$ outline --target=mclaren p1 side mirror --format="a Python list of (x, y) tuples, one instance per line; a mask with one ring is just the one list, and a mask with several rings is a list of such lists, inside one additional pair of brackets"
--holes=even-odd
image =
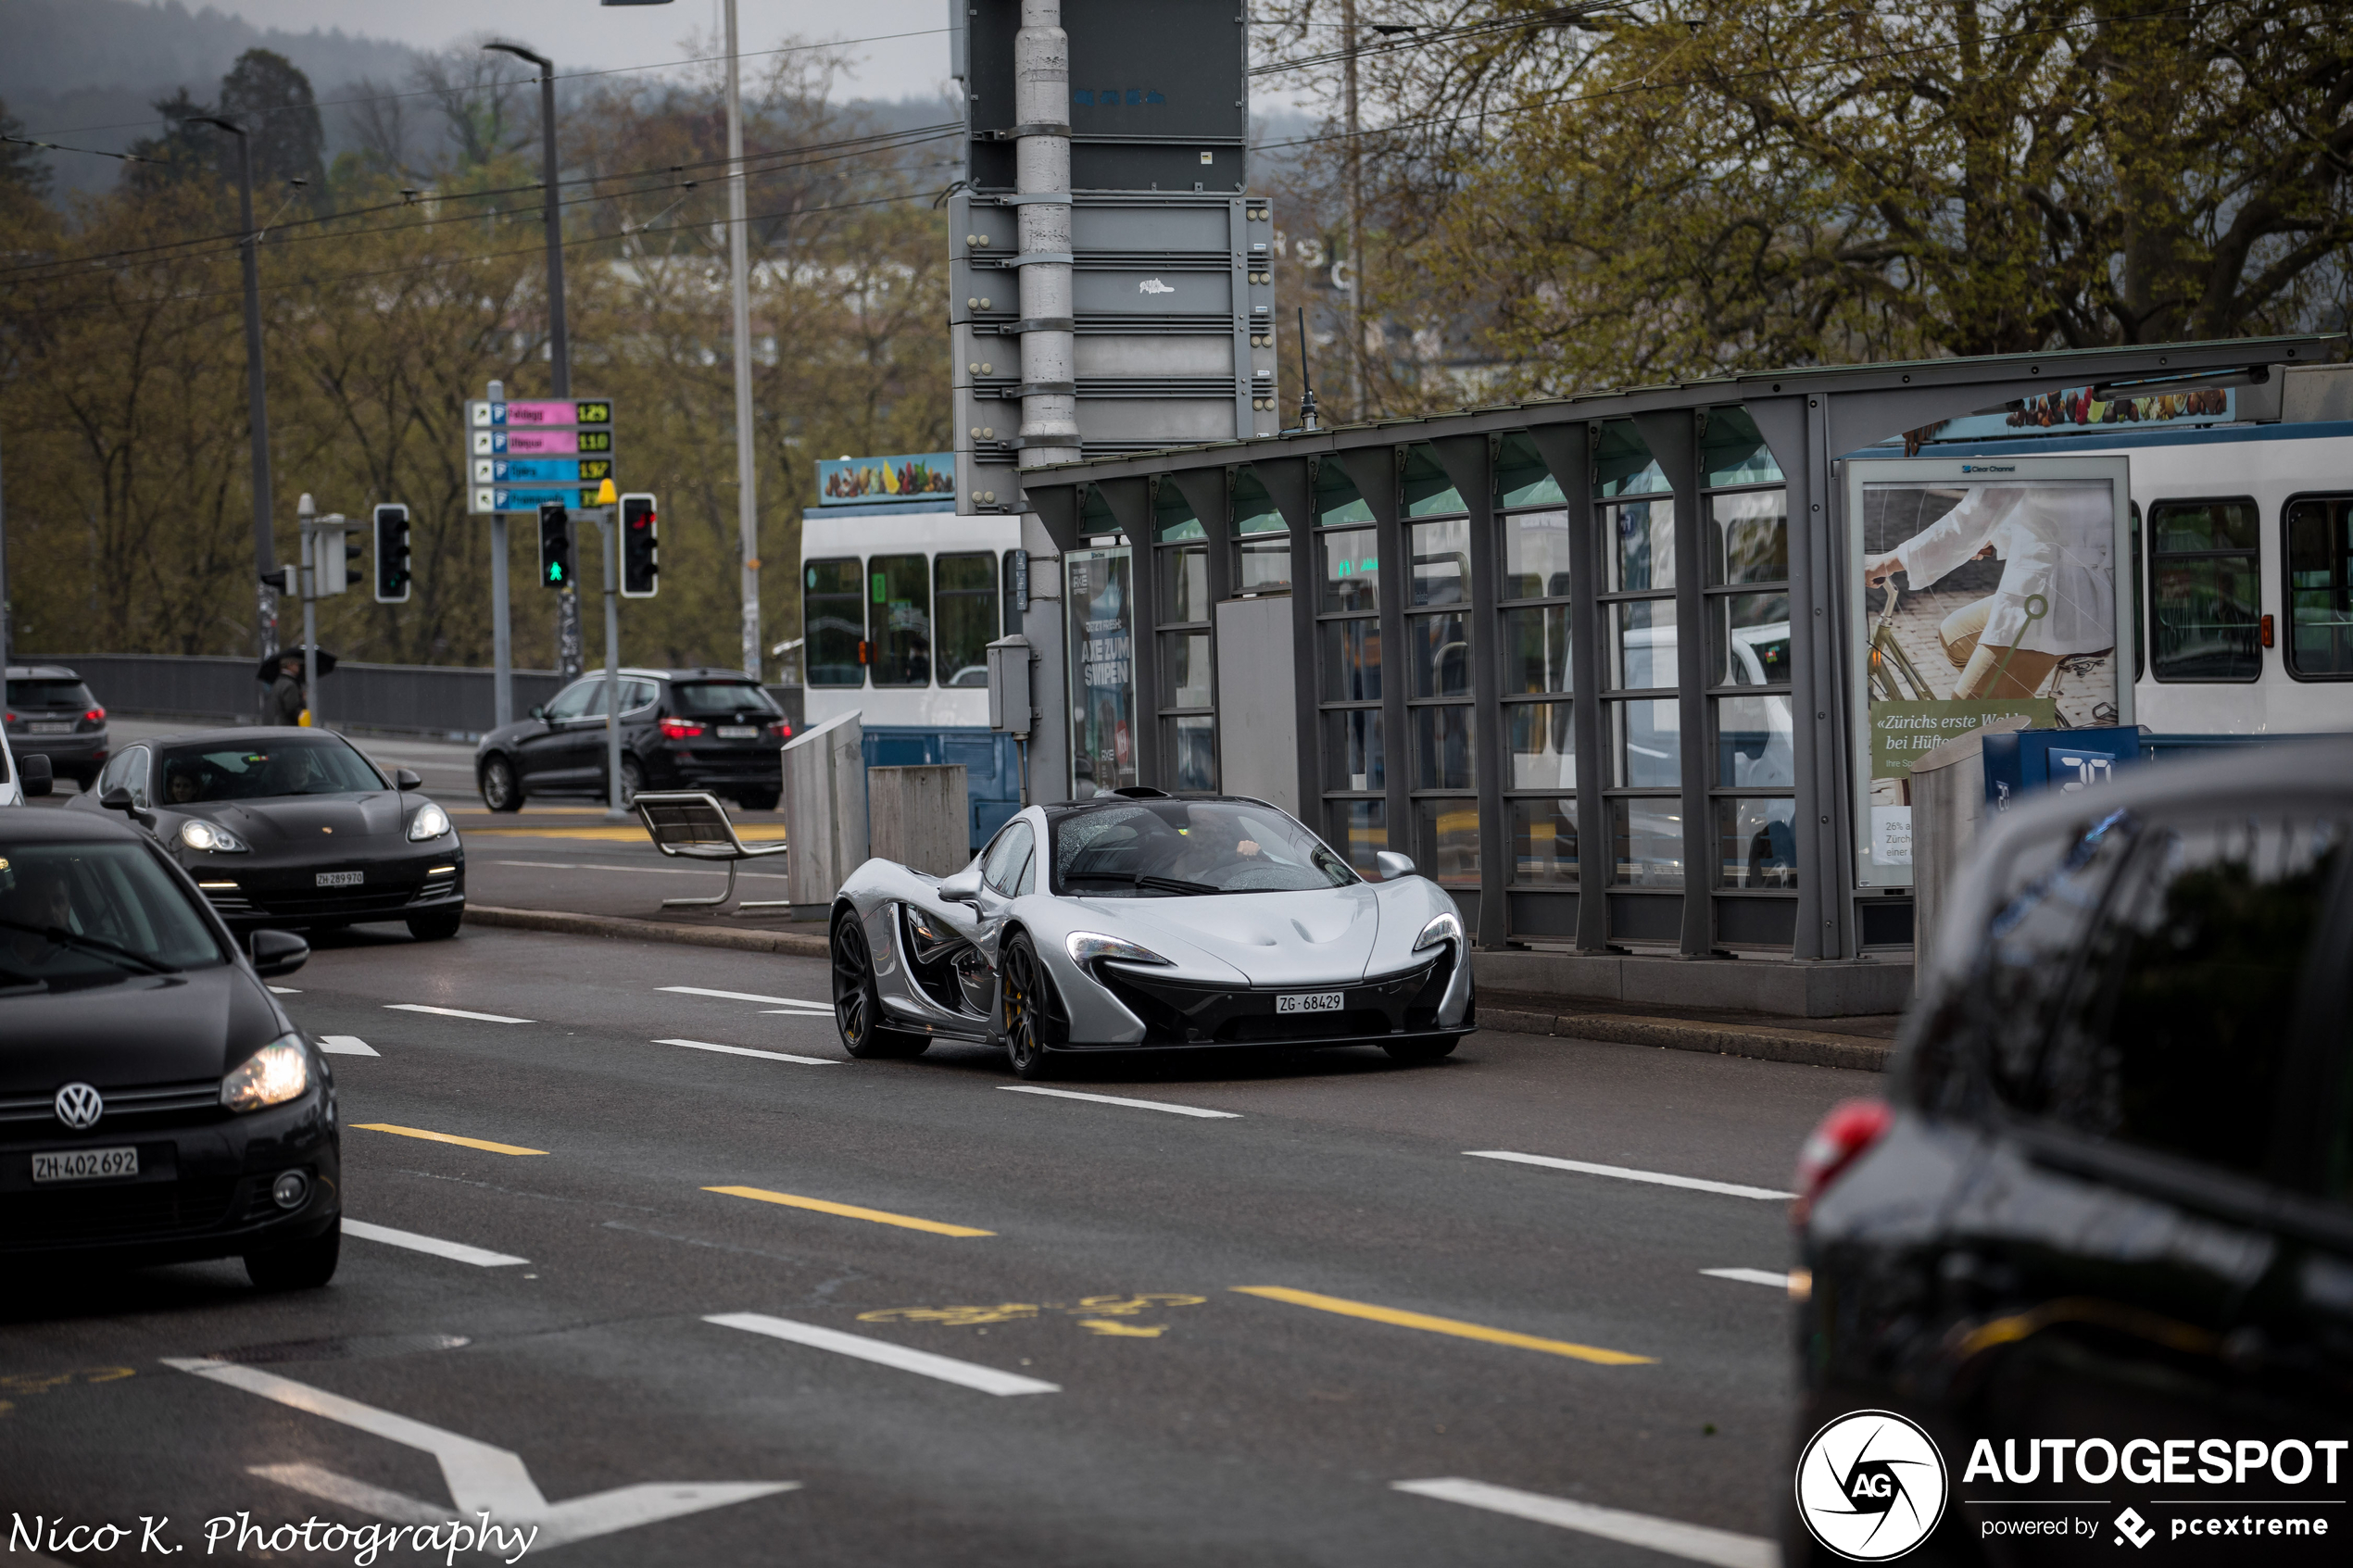
[(303, 968), (311, 951), (305, 938), (289, 932), (265, 929), (254, 931), (248, 942), (255, 973), (266, 979), (287, 974)]
[(395, 788), (401, 791), (410, 791), (420, 789), (422, 784), (422, 775), (413, 770), (406, 767), (396, 769), (394, 775)]
[(1400, 852), (1384, 850), (1376, 854), (1376, 867), (1383, 880), (1392, 880), (1416, 874), (1416, 864), (1410, 857)]
[(50, 796), (55, 782), (51, 758), (42, 754), (31, 754), (18, 759), (22, 794), (28, 798)]
[(981, 886), (981, 867), (976, 859), (972, 864), (940, 881), (937, 886), (938, 897), (945, 901), (971, 904), (977, 904)]

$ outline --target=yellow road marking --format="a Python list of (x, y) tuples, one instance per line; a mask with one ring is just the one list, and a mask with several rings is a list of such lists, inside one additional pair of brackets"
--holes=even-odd
[(359, 1130), (379, 1131), (404, 1136), (455, 1145), (511, 1156), (530, 1156), (544, 1155), (548, 1151), (388, 1123), (352, 1124)]
[(1079, 1319), (1079, 1325), (1101, 1336), (1126, 1337), (1158, 1337), (1165, 1332), (1165, 1325), (1131, 1325), (1109, 1319)]
[(994, 1236), (994, 1232), (805, 1197), (743, 1185), (707, 1186), (704, 1190), (836, 1215), (948, 1236), (970, 1237)]
[[(504, 837), (647, 843), (651, 840), (642, 826), (583, 826), (575, 827), (488, 828), (470, 827), (465, 830), (468, 838)], [(786, 839), (786, 828), (780, 824), (738, 824), (738, 836), (748, 842), (781, 842)]]
[(1655, 1358), (1541, 1337), (1461, 1321), (1390, 1308), (1284, 1287), (1231, 1287), (1238, 1292), (1348, 1316), (1491, 1343), (1531, 1349), (1604, 1365), (1655, 1364)]

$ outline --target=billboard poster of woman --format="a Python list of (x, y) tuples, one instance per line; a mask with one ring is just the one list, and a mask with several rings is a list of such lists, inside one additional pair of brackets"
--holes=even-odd
[(1909, 772), (1914, 759), (1994, 720), (2020, 716), (2037, 729), (2131, 724), (2130, 678), (2119, 679), (2118, 647), (2130, 646), (2128, 460), (2120, 457), (1856, 460), (1847, 466), (1856, 716), (1858, 883), (1869, 887), (1911, 883)]

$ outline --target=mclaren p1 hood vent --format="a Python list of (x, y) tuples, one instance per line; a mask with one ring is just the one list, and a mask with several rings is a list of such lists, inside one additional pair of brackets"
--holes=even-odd
[(1369, 884), (1306, 891), (1121, 901), (1118, 929), (1149, 946), (1155, 932), (1168, 932), (1184, 944), (1234, 966), (1254, 985), (1286, 985), (1316, 983), (1354, 983), (1365, 975), (1380, 925), (1378, 901)]

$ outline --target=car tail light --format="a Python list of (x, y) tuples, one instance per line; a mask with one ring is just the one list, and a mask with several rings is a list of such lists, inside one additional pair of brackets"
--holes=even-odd
[(82, 716), (84, 722), (102, 722), (106, 717), (106, 711), (103, 708), (94, 707)]
[(1808, 1216), (1814, 1201), (1858, 1158), (1881, 1138), (1893, 1123), (1894, 1113), (1886, 1102), (1869, 1098), (1847, 1100), (1833, 1108), (1807, 1138), (1799, 1154), (1795, 1174), (1797, 1197), (1793, 1206), (1793, 1223), (1803, 1223)]
[(793, 728), (788, 721), (781, 721), (769, 725), (770, 730), (781, 738), (790, 738), (793, 733)]
[(705, 733), (705, 726), (676, 718), (664, 718), (660, 721), (659, 727), (662, 736), (671, 739), (685, 739), (702, 736)]

